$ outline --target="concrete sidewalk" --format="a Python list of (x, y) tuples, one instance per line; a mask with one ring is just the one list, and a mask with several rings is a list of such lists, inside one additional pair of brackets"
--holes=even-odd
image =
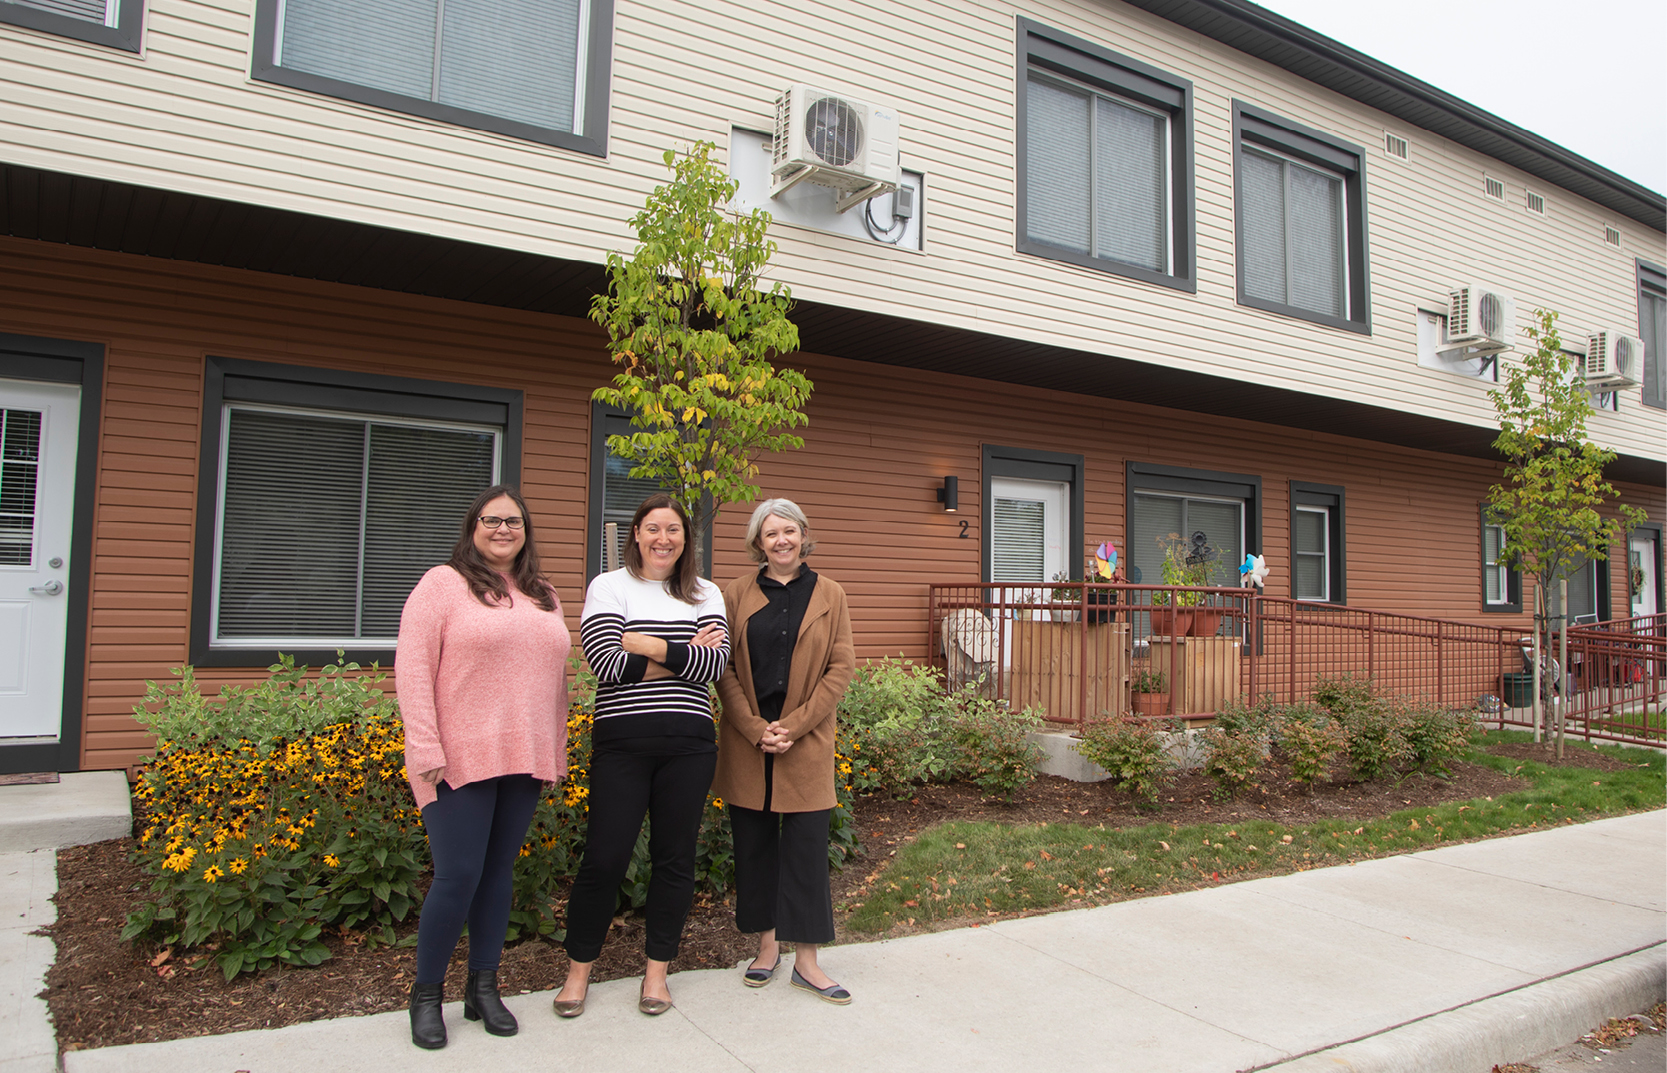
[(549, 992), (508, 998), (523, 1027), (514, 1039), (494, 1039), (448, 1004), (449, 1047), (430, 1053), (411, 1046), (404, 1012), (227, 1035), (65, 1054), (66, 1073), (184, 1069), (258, 1073), (365, 1070), (577, 1069), (592, 1073), (673, 1066), (681, 1073), (768, 1071), (1066, 1068), (1215, 1073), (1272, 1067), (1283, 1073), (1402, 1071), (1476, 1073), (1566, 1044), (1611, 1016), (1644, 1010), (1667, 990), (1667, 811), (1659, 811), (1172, 896), (828, 950), (823, 964), (857, 996), (850, 1007), (836, 1008), (788, 985), (786, 968), (762, 991), (742, 988), (738, 972), (683, 972), (671, 978), (676, 1010), (655, 1020), (637, 1014), (633, 979), (596, 985), (583, 1018), (562, 1022), (551, 1014)]

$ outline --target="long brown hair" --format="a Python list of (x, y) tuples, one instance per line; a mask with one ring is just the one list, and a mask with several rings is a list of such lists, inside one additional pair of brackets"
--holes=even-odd
[(472, 593), (487, 606), (509, 600), (509, 593), (502, 576), (488, 564), (474, 544), (474, 537), (480, 514), (488, 503), (501, 496), (510, 497), (522, 514), (525, 539), (510, 572), (515, 586), (543, 610), (553, 612), (556, 608), (553, 587), (543, 575), (535, 539), (533, 519), (518, 491), (511, 485), (495, 485), (481, 492), (470, 506), (462, 522), (460, 537), (454, 546), (448, 564), (466, 579)]
[(633, 516), (629, 539), (624, 550), (624, 567), (632, 577), (642, 580), (643, 559), (637, 541), (637, 529), (647, 514), (658, 509), (672, 509), (682, 524), (686, 545), (664, 583), (669, 594), (683, 603), (696, 604), (699, 579), (694, 544), (694, 536), (687, 513), (681, 504), (665, 493), (655, 493), (643, 501)]

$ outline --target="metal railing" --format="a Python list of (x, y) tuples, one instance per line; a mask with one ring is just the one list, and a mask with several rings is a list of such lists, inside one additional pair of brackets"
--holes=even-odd
[[(1479, 711), (1489, 724), (1531, 727), (1530, 687), (1522, 626), (1492, 626), (1252, 595), (1249, 590), (1064, 582), (1038, 585), (930, 584), (927, 648), (953, 688), (969, 685), (1019, 707), (1035, 708), (1051, 723), (1080, 727), (1090, 720), (1119, 717), (1207, 720), (1228, 700), (1268, 696), (1285, 704), (1309, 697), (1319, 678), (1369, 678), (1381, 692)], [(1663, 743), (1662, 705), (1667, 698), (1667, 614), (1571, 628), (1562, 692), (1545, 700), (1545, 711), (1567, 720), (1567, 733), (1586, 739)]]

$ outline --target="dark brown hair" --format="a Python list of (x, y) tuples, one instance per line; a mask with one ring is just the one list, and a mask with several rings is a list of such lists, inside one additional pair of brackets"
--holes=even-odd
[(510, 572), (514, 585), (543, 610), (554, 612), (556, 605), (553, 587), (543, 575), (536, 545), (533, 521), (524, 501), (515, 488), (507, 485), (494, 485), (480, 493), (470, 506), (463, 520), (460, 537), (454, 547), (448, 564), (465, 578), (472, 593), (487, 606), (509, 599), (509, 593), (502, 576), (488, 564), (474, 544), (474, 537), (480, 514), (488, 503), (501, 496), (509, 497), (521, 512), (525, 539)]
[(637, 529), (647, 514), (658, 509), (671, 509), (676, 513), (683, 528), (686, 544), (665, 583), (667, 592), (679, 601), (691, 604), (696, 603), (699, 580), (694, 545), (694, 539), (688, 515), (682, 505), (665, 493), (655, 493), (643, 501), (634, 514), (631, 524), (630, 537), (624, 550), (624, 567), (632, 577), (642, 579), (643, 560), (637, 541)]

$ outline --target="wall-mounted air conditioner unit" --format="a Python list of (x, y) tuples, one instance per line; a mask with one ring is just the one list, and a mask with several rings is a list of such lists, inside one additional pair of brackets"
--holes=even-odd
[(1495, 354), (1511, 348), (1515, 329), (1515, 304), (1513, 299), (1496, 288), (1473, 284), (1451, 291), (1447, 327), (1447, 340), (1439, 349), (1443, 353), (1467, 348), (1479, 354)]
[(793, 84), (777, 98), (772, 160), (773, 198), (804, 180), (841, 191), (837, 206), (840, 213), (867, 200), (896, 190), (899, 182), (899, 117), (894, 109), (817, 89), (803, 84)]
[(1638, 385), (1641, 381), (1644, 348), (1641, 339), (1614, 331), (1602, 331), (1589, 336), (1583, 371), (1587, 387), (1610, 390)]

